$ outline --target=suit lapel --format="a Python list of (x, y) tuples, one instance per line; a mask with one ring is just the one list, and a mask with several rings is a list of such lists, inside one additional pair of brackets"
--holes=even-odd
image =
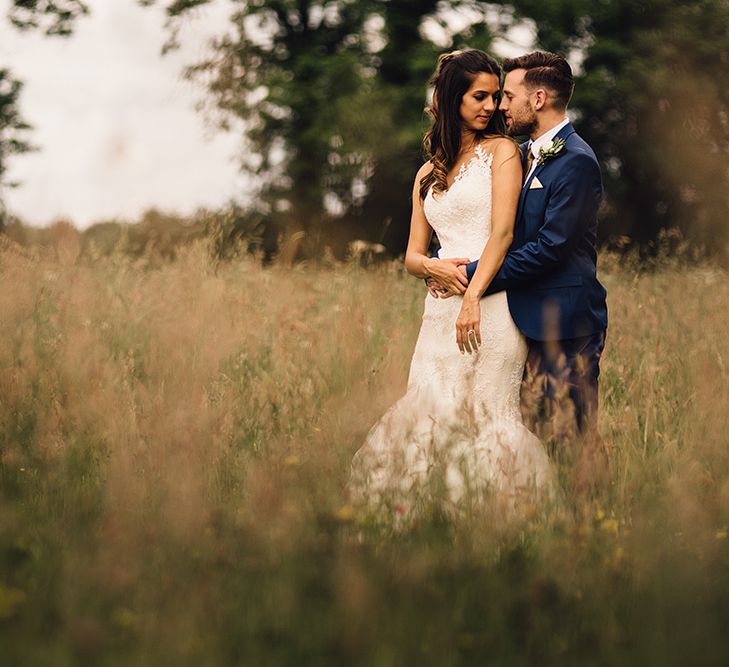
[(529, 142), (528, 141), (519, 145), (519, 150), (521, 155), (521, 159), (522, 169), (525, 170), (526, 166), (527, 151)]
[[(540, 171), (544, 168), (544, 164), (540, 165), (537, 165), (525, 182), (520, 193), (517, 211), (517, 221), (519, 221), (522, 215), (524, 207), (524, 203), (532, 181)], [(575, 131), (571, 123), (567, 123), (555, 136), (554, 139), (565, 139), (575, 132)], [(520, 146), (520, 149), (527, 146), (528, 142)], [(524, 159), (526, 155), (526, 149), (522, 153)]]
[[(527, 151), (529, 144), (529, 140), (519, 145), (522, 161), (522, 171), (526, 170)], [(524, 183), (520, 192), (518, 203), (516, 220), (517, 222), (520, 220), (523, 201), (524, 196), (526, 189), (526, 183)]]

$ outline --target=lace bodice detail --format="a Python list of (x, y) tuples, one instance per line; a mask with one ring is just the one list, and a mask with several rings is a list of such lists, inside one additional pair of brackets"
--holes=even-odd
[(480, 143), (475, 149), (475, 155), (462, 165), (453, 183), (447, 191), (440, 193), (435, 193), (430, 189), (424, 201), (424, 212), (429, 223), (436, 233), (442, 249), (440, 253), (441, 257), (469, 257), (472, 261), (479, 258), (487, 242), (491, 232), (492, 192), (492, 168), (493, 154), (487, 152)]

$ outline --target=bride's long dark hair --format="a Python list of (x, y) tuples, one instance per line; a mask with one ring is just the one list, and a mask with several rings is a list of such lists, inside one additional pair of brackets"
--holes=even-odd
[[(426, 110), (432, 119), (432, 125), (425, 135), (423, 143), (426, 155), (434, 165), (433, 170), (420, 180), (420, 199), (424, 199), (432, 184), (434, 192), (443, 192), (448, 189), (447, 174), (456, 163), (461, 147), (461, 124), (460, 107), (464, 96), (479, 73), (495, 74), (501, 80), (502, 70), (496, 60), (484, 52), (476, 49), (469, 49), (442, 54), (438, 60), (436, 70), (429, 83), (434, 87), (433, 102)], [(503, 113), (496, 108), (486, 128), (477, 134), (477, 139), (489, 136), (504, 136), (506, 129)]]

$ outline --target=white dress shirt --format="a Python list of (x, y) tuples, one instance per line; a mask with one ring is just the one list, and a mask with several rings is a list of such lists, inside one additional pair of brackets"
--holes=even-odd
[(569, 118), (565, 117), (560, 123), (529, 143), (528, 148), (532, 153), (535, 159), (533, 160), (530, 171), (526, 175), (524, 180), (525, 182), (536, 168), (540, 150), (542, 146), (553, 140), (558, 132), (569, 123)]

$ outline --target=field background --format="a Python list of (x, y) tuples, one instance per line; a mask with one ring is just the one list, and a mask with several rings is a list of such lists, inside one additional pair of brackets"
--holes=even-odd
[[(613, 482), (589, 499), (574, 497), (562, 510), (537, 510), (512, 522), (488, 507), (453, 521), (432, 513), (404, 532), (361, 518), (342, 496), (350, 459), (372, 424), (403, 393), (424, 297), (422, 283), (406, 275), (398, 262), (367, 268), (354, 263), (264, 267), (250, 255), (218, 263), (205, 242), (192, 243), (170, 261), (116, 254), (97, 258), (79, 252), (77, 238), (60, 236), (52, 249), (24, 248), (0, 238), (0, 574), (0, 665), (218, 665), (727, 664), (729, 610), (729, 507), (727, 271), (659, 256), (649, 265), (605, 254), (599, 271), (609, 293), (610, 327), (602, 368), (600, 431), (608, 447)], [(558, 464), (566, 480), (573, 472), (567, 457)]]
[[(729, 224), (729, 36), (728, 0), (254, 0), (0, 0), (0, 667), (258, 666), (729, 665)], [(602, 368), (600, 431), (609, 457), (610, 481), (565, 445), (554, 453), (565, 499), (507, 517), (496, 502), (449, 519), (435, 503), (411, 526), (357, 512), (343, 493), (350, 461), (372, 424), (403, 394), (424, 300), (423, 286), (392, 259), (370, 266), (351, 257), (355, 249), (380, 258), (399, 258), (406, 247), (413, 176), (422, 164), (434, 66), (442, 52), (477, 47), (501, 59), (538, 48), (565, 54), (576, 76), (569, 115), (600, 161), (606, 195), (599, 215), (600, 276), (609, 290), (610, 325)], [(231, 163), (211, 168), (192, 143), (193, 127), (176, 121), (189, 82), (206, 133), (231, 140)], [(226, 173), (242, 179), (228, 196)]]

